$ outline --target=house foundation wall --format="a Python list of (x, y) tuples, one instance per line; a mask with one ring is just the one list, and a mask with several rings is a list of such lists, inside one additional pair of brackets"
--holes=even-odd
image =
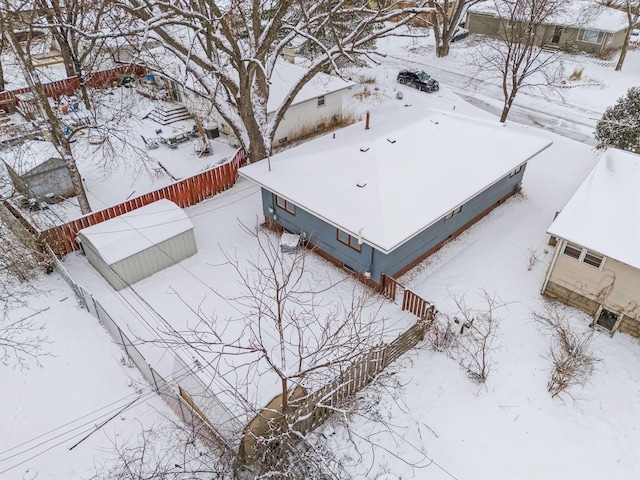
[[(566, 304), (579, 309), (594, 318), (600, 306), (597, 302), (582, 295), (557, 284), (549, 280), (543, 294), (551, 298), (559, 300)], [(634, 319), (626, 315), (623, 315), (616, 331), (628, 334), (640, 339), (640, 321)]]

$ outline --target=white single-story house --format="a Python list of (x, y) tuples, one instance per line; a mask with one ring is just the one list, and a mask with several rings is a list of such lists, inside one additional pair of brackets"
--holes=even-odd
[[(332, 75), (320, 72), (299, 91), (276, 130), (274, 137), (274, 146), (281, 145), (306, 134), (340, 122), (343, 117), (343, 93), (354, 86), (354, 82)], [(165, 68), (155, 75), (158, 80), (166, 84), (167, 89), (176, 100), (184, 105), (193, 116), (200, 119), (204, 125), (215, 125), (222, 134), (233, 136), (233, 131), (215, 108), (211, 100), (192, 79), (177, 81), (177, 78), (184, 78), (185, 74), (179, 71), (182, 66), (172, 65)], [(267, 114), (271, 117), (293, 86), (308, 71), (303, 66), (281, 59), (277, 63), (271, 79), (269, 100), (267, 106)], [(151, 67), (167, 60), (163, 54), (149, 51), (147, 62)]]
[(191, 221), (179, 206), (167, 199), (162, 199), (122, 215), (81, 230), (78, 234), (77, 241), (90, 262), (116, 290), (122, 289), (167, 267), (175, 264), (198, 252)]
[[(570, 51), (577, 50), (592, 53), (597, 53), (607, 50), (614, 50), (622, 47), (626, 32), (629, 27), (627, 17), (624, 12), (604, 6), (599, 6), (592, 0), (565, 0), (560, 7), (557, 12), (551, 15), (538, 30), (536, 43), (546, 48), (563, 48)], [(488, 0), (473, 5), (468, 9), (465, 27), (473, 34), (482, 34), (494, 37), (501, 37), (507, 35), (510, 30), (515, 27), (505, 3), (501, 0)]]
[(52, 203), (75, 194), (74, 188), (65, 162), (61, 157), (53, 143), (46, 141), (28, 140), (19, 145), (6, 150), (0, 153), (0, 157), (4, 162), (13, 184), (17, 191), (28, 198)]
[(594, 324), (612, 332), (619, 331), (640, 337), (640, 155), (609, 148), (548, 229), (549, 233), (557, 239), (555, 250), (542, 287), (542, 293), (582, 310), (594, 317)]
[(553, 142), (509, 129), (505, 125), (441, 112), (426, 112), (410, 108), (375, 119), (357, 124), (311, 141), (240, 169), (238, 173), (261, 186), (264, 217), (268, 224), (300, 236), (326, 258), (380, 286), (382, 275), (395, 276), (402, 274), (519, 190), (527, 162)]

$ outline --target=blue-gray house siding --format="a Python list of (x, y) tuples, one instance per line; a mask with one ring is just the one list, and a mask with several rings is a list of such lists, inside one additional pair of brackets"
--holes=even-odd
[(263, 209), (265, 217), (274, 221), (288, 231), (299, 234), (306, 233), (308, 240), (318, 248), (349, 268), (361, 273), (370, 272), (373, 281), (379, 284), (382, 272), (392, 276), (404, 272), (427, 254), (441, 246), (443, 242), (456, 235), (466, 226), (471, 224), (515, 191), (521, 183), (526, 165), (523, 165), (521, 170), (514, 175), (507, 175), (468, 200), (458, 213), (445, 221), (445, 217), (440, 219), (389, 253), (385, 254), (365, 243), (360, 246), (360, 252), (338, 241), (337, 236), (337, 228), (295, 205), (295, 215), (277, 205), (276, 194), (262, 188)]

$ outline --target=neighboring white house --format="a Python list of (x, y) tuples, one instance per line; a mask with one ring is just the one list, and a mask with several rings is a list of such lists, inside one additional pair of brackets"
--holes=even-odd
[(618, 330), (640, 338), (640, 156), (611, 148), (604, 154), (595, 167), (554, 221), (547, 231), (557, 239), (556, 248), (542, 288), (542, 293), (578, 308), (593, 316), (594, 323), (612, 332)]
[[(354, 82), (332, 75), (320, 72), (299, 91), (276, 130), (274, 138), (274, 145), (283, 144), (305, 134), (341, 122), (343, 115), (343, 93), (354, 86)], [(148, 51), (143, 59), (149, 66), (160, 70), (155, 75), (157, 80), (166, 84), (171, 96), (184, 105), (194, 117), (199, 118), (205, 126), (209, 124), (218, 126), (219, 132), (233, 137), (233, 132), (216, 109), (212, 102), (193, 79), (184, 73), (184, 67), (173, 62), (168, 62), (167, 56), (159, 49)], [(285, 60), (278, 60), (271, 79), (267, 112), (270, 118), (293, 87), (307, 71), (305, 67)]]
[(109, 282), (117, 291), (170, 266), (198, 252), (191, 221), (179, 206), (169, 200), (163, 199), (106, 221), (81, 230), (78, 234), (77, 240), (89, 261)]

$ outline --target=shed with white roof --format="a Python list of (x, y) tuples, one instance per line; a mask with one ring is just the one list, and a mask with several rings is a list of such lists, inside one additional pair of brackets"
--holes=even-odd
[(178, 205), (168, 200), (163, 199), (114, 218), (81, 230), (78, 234), (77, 240), (89, 261), (108, 281), (115, 289), (119, 290), (181, 261), (198, 252), (192, 222)]
[(556, 248), (542, 288), (543, 293), (580, 309), (593, 316), (595, 324), (611, 332), (618, 330), (640, 338), (640, 155), (610, 148), (602, 157), (548, 229), (549, 233), (557, 239)]
[(10, 177), (16, 189), (27, 198), (47, 201), (53, 203), (63, 198), (69, 197), (75, 194), (74, 188), (65, 162), (59, 154), (53, 143), (46, 141), (29, 140), (24, 143), (2, 152), (1, 157), (5, 164)]

